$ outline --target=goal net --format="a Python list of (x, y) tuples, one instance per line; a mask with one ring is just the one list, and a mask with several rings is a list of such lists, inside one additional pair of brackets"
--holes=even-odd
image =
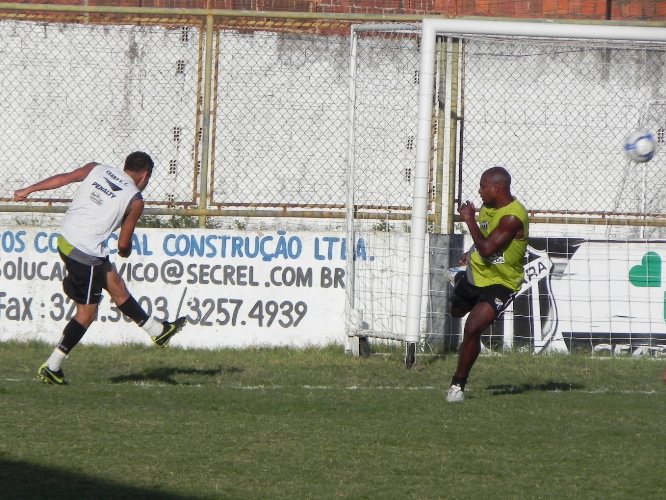
[(418, 104), (419, 64), (418, 50), (420, 25), (356, 25), (351, 31), (348, 153), (347, 241), (354, 242), (354, 248), (347, 253), (346, 322), (348, 335), (355, 339), (369, 336), (390, 339), (401, 339), (405, 331), (406, 303), (404, 299), (408, 276), (410, 219), (413, 199), (416, 123)]
[[(419, 68), (410, 68), (419, 84), (416, 115), (404, 114), (405, 126), (417, 131), (405, 142), (413, 146), (414, 162), (404, 159), (413, 191), (410, 220), (401, 236), (388, 221), (371, 236), (395, 239), (383, 247), (393, 254), (394, 269), (378, 268), (357, 260), (354, 264), (353, 296), (349, 301), (352, 334), (386, 337), (433, 346), (456, 347), (463, 324), (451, 319), (448, 307), (451, 270), (471, 241), (455, 212), (458, 202), (470, 199), (479, 207), (478, 184), (483, 170), (495, 165), (505, 166), (513, 176), (512, 191), (530, 211), (531, 223), (525, 282), (510, 310), (484, 334), (484, 347), (523, 348), (537, 353), (546, 350), (568, 351), (580, 347), (597, 352), (663, 353), (666, 344), (665, 285), (660, 264), (666, 256), (664, 205), (666, 186), (663, 145), (666, 122), (666, 35), (661, 28), (453, 20), (425, 20), (418, 40)], [(653, 160), (639, 164), (628, 160), (623, 151), (624, 137), (637, 129), (651, 129), (659, 144)], [(412, 103), (413, 92), (403, 88), (400, 105)], [(355, 183), (355, 199), (363, 196), (363, 184)], [(360, 148), (366, 138), (358, 133), (353, 144)], [(399, 34), (370, 37), (395, 40)], [(365, 165), (356, 156), (356, 171)], [(364, 103), (356, 94), (356, 110)], [(382, 186), (380, 175), (372, 187)], [(405, 144), (404, 136), (394, 140)]]

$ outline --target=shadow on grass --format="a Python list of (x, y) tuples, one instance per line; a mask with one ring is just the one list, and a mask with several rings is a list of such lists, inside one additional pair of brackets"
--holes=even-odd
[(437, 353), (428, 354), (424, 355), (417, 355), (417, 363), (426, 366), (436, 364), (447, 360), (452, 357), (457, 357), (457, 353), (441, 353), (437, 352)]
[(16, 499), (58, 498), (73, 499), (131, 499), (154, 500), (182, 500), (193, 497), (189, 495), (185, 497), (157, 489), (148, 489), (121, 484), (57, 468), (42, 466), (24, 462), (16, 461), (0, 456), (0, 480), (1, 490), (0, 497)]
[(584, 387), (582, 384), (572, 383), (566, 383), (551, 381), (540, 384), (521, 384), (517, 385), (511, 384), (504, 384), (487, 386), (485, 390), (489, 391), (492, 395), (502, 395), (519, 394), (527, 392), (539, 391), (548, 392), (564, 392), (582, 389)]
[[(185, 368), (161, 367), (162, 368), (144, 370), (140, 373), (121, 375), (110, 378), (111, 383), (144, 382), (157, 382), (172, 385), (194, 385), (200, 383), (192, 381), (190, 376), (201, 377), (208, 377), (226, 374), (240, 373), (244, 370), (236, 367), (208, 369)], [(184, 376), (190, 379), (189, 381), (177, 380), (176, 376)]]

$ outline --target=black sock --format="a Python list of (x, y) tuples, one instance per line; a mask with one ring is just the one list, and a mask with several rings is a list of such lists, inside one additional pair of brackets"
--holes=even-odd
[(460, 386), (463, 391), (468, 379), (464, 378), (458, 377), (454, 375), (451, 381), (451, 385), (456, 385)]
[(135, 299), (130, 295), (129, 299), (128, 299), (122, 304), (118, 306), (121, 312), (138, 324), (138, 326), (142, 326), (149, 318), (148, 314), (144, 311)]
[(87, 330), (87, 328), (83, 326), (74, 319), (71, 319), (65, 327), (61, 338), (57, 346), (61, 351), (67, 354), (77, 345)]

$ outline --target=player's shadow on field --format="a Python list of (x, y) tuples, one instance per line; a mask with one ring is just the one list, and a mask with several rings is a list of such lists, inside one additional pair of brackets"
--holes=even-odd
[(181, 368), (173, 367), (162, 367), (154, 369), (146, 369), (139, 373), (121, 375), (110, 378), (111, 383), (122, 383), (153, 382), (161, 383), (171, 385), (196, 385), (201, 383), (201, 377), (211, 377), (220, 376), (224, 374), (232, 374), (241, 373), (243, 370), (237, 367), (220, 367), (212, 369)]
[(129, 485), (68, 470), (64, 467), (44, 466), (8, 458), (0, 454), (0, 498), (15, 499), (32, 499), (49, 498), (110, 500), (115, 499), (168, 500), (184, 500), (198, 498), (189, 494), (185, 496), (168, 492), (157, 486), (152, 488)]
[(519, 394), (527, 392), (539, 391), (548, 392), (565, 392), (582, 389), (584, 387), (582, 384), (557, 382), (553, 381), (549, 381), (541, 384), (532, 384), (528, 383), (522, 384), (507, 384), (491, 385), (484, 388), (492, 395), (504, 395)]

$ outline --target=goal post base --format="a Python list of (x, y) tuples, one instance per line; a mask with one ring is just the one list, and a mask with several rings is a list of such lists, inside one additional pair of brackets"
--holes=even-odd
[(369, 341), (367, 336), (348, 336), (348, 353), (354, 357), (361, 357), (365, 358), (369, 357), (371, 353)]
[(405, 357), (405, 365), (407, 369), (410, 369), (416, 362), (415, 354), (416, 350), (416, 343), (409, 342), (406, 344)]

